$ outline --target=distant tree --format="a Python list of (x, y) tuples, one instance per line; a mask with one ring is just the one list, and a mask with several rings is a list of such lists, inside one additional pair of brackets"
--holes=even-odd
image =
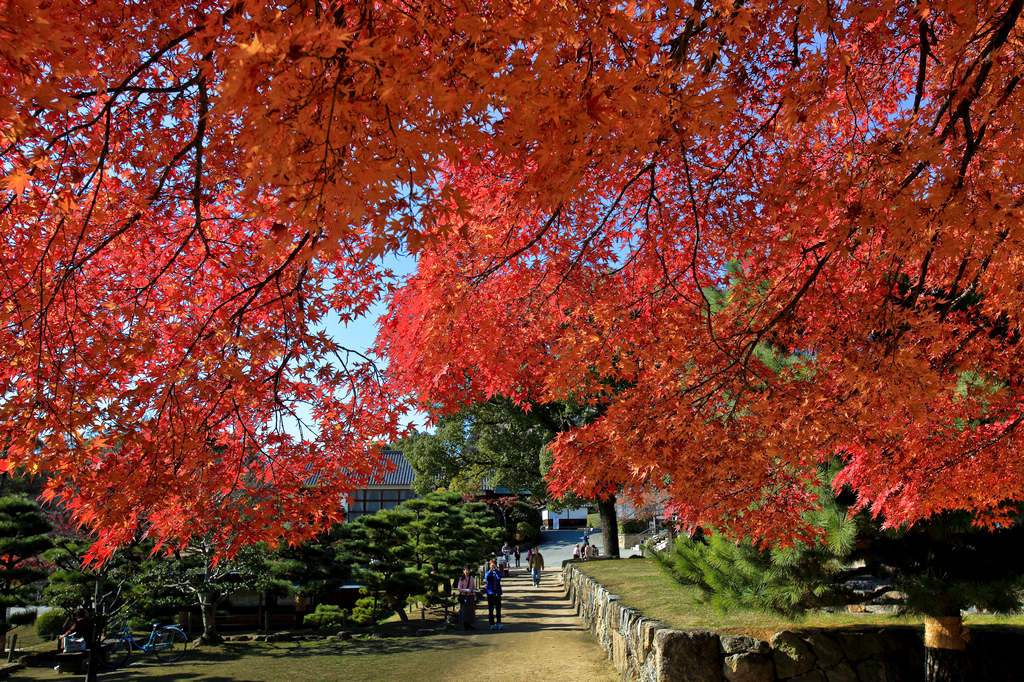
[(60, 536), (54, 539), (54, 545), (42, 556), (55, 567), (42, 594), (48, 603), (71, 612), (78, 607), (86, 607), (91, 614), (93, 626), (87, 634), (87, 648), (90, 655), (86, 682), (94, 682), (101, 663), (97, 643), (107, 630), (111, 616), (120, 617), (127, 613), (128, 607), (135, 602), (137, 592), (145, 588), (138, 583), (143, 564), (151, 555), (153, 542), (147, 541), (118, 548), (103, 564), (89, 563), (86, 559), (90, 554), (95, 537)]
[[(494, 396), (486, 400), (471, 404), (452, 414), (439, 416), (435, 433), (420, 433), (394, 444), (407, 458), (416, 473), (413, 486), (421, 495), (443, 486), (462, 493), (479, 494), (485, 481), (490, 489), (505, 488), (515, 495), (526, 491), (539, 502), (561, 505), (596, 505), (602, 518), (604, 552), (605, 556), (619, 556), (616, 508), (616, 490), (612, 489), (595, 498), (583, 498), (568, 490), (558, 500), (550, 497), (545, 478), (552, 464), (549, 446), (559, 434), (587, 423), (600, 415), (603, 408), (568, 401), (519, 405), (504, 396)], [(513, 541), (518, 522), (524, 521), (539, 529), (540, 518), (520, 518), (510, 523), (502, 514), (502, 524), (506, 529), (506, 540)], [(494, 509), (504, 509), (498, 503), (488, 500)]]
[(528, 493), (540, 498), (546, 497), (546, 486), (541, 465), (541, 453), (554, 435), (546, 426), (505, 398), (497, 396), (485, 401), (467, 406), (456, 413), (440, 417), (433, 433), (418, 433), (395, 444), (403, 453), (417, 474), (412, 488), (422, 495), (442, 487), (464, 494), (479, 494), (485, 487), (491, 489), (504, 488), (514, 494)]
[(48, 604), (70, 611), (83, 606), (91, 607), (97, 615), (101, 615), (119, 611), (130, 597), (132, 585), (136, 582), (142, 563), (148, 556), (152, 548), (151, 544), (136, 545), (120, 548), (102, 565), (86, 564), (85, 559), (95, 538), (61, 536), (53, 539), (53, 546), (43, 553), (43, 558), (54, 567), (42, 594)]
[[(0, 638), (7, 632), (7, 607), (29, 603), (33, 597), (35, 588), (33, 584), (46, 576), (47, 572), (36, 559), (53, 544), (48, 534), (53, 526), (35, 501), (23, 494), (0, 496)], [(4, 646), (0, 642), (0, 651)]]
[(267, 574), (258, 586), (272, 592), (291, 592), (307, 600), (316, 601), (322, 595), (348, 581), (352, 576), (351, 567), (341, 561), (337, 546), (338, 531), (336, 527), (312, 539), (294, 546), (283, 545), (268, 554)]
[(143, 603), (140, 607), (152, 610), (171, 609), (191, 603), (200, 606), (203, 630), (201, 638), (204, 643), (219, 643), (222, 639), (216, 625), (216, 611), (219, 604), (233, 592), (258, 587), (260, 581), (266, 579), (269, 571), (269, 551), (265, 545), (246, 545), (229, 560), (218, 556), (224, 550), (208, 535), (193, 540), (188, 547), (167, 556), (155, 556), (144, 563), (138, 578), (138, 596)]
[(465, 502), (461, 496), (453, 493), (434, 492), (423, 498), (403, 502), (402, 508), (414, 515), (405, 527), (412, 544), (415, 567), (424, 574), (427, 602), (440, 601), (450, 593), (453, 578), (466, 566), (472, 566), (487, 557), (500, 540), (501, 534), (493, 515), (483, 503)]

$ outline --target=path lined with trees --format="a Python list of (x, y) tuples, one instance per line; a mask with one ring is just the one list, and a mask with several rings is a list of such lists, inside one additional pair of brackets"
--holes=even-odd
[[(461, 646), (453, 636), (451, 667), (440, 675), (440, 679), (481, 679), (496, 680), (555, 679), (601, 681), (619, 679), (598, 643), (576, 616), (558, 583), (558, 567), (544, 570), (540, 587), (533, 587), (527, 569), (521, 568), (504, 580), (503, 620), (504, 630), (494, 633), (486, 629), (486, 606), (477, 609), (478, 629), (469, 633)], [(462, 647), (466, 642), (475, 646), (468, 651)]]
[[(324, 648), (302, 643), (282, 643), (271, 645), (246, 645), (246, 649), (207, 648), (170, 668), (145, 660), (141, 665), (101, 675), (99, 679), (136, 680), (173, 679), (216, 679), (280, 680), (284, 664), (295, 679), (363, 680), (372, 668), (383, 679), (418, 679), (428, 670), (430, 679), (445, 680), (485, 679), (490, 680), (582, 680), (602, 682), (620, 679), (597, 642), (574, 613), (558, 582), (559, 562), (551, 561), (551, 567), (544, 571), (540, 587), (532, 587), (528, 571), (523, 567), (504, 580), (503, 632), (491, 632), (486, 627), (486, 607), (478, 608), (478, 629), (467, 632), (450, 630), (436, 635), (406, 639), (375, 640), (368, 645), (336, 644)], [(28, 669), (18, 673), (16, 679), (29, 680), (75, 679), (48, 669)]]

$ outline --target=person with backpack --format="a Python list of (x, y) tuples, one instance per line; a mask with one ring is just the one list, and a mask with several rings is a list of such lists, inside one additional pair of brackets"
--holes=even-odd
[(502, 589), (501, 584), (502, 574), (498, 569), (496, 560), (492, 559), (489, 563), (489, 569), (485, 575), (485, 589), (487, 598), (488, 610), (488, 617), (490, 625), (490, 630), (502, 630), (501, 615), (501, 601)]
[(458, 591), (459, 613), (459, 621), (463, 626), (466, 631), (474, 629), (473, 624), (475, 621), (475, 597), (476, 585), (472, 574), (470, 568), (466, 567), (463, 572), (463, 576), (459, 580), (457, 586)]

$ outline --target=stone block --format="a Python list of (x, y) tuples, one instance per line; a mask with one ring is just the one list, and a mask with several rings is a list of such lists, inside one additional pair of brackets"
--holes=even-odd
[(607, 625), (609, 629), (618, 632), (620, 629), (620, 618), (621, 606), (618, 595), (613, 598), (610, 598), (607, 613)]
[(844, 661), (846, 657), (842, 648), (837, 640), (831, 636), (822, 632), (816, 631), (806, 635), (805, 640), (810, 646), (816, 658), (816, 664), (822, 668), (831, 668)]
[(658, 630), (667, 627), (657, 621), (649, 619), (644, 619), (640, 622), (639, 629), (639, 649), (645, 657), (651, 652), (653, 648), (655, 635)]
[(843, 662), (825, 671), (827, 682), (859, 682), (855, 671), (848, 663)]
[(823, 671), (816, 669), (789, 679), (789, 682), (827, 682), (827, 679)]
[(721, 652), (727, 655), (750, 652), (762, 654), (766, 654), (770, 653), (770, 647), (768, 643), (746, 635), (732, 634), (720, 636)]
[[(923, 646), (922, 648), (899, 651), (890, 651), (874, 659), (880, 662), (884, 668), (887, 682), (920, 682), (924, 673), (925, 666)], [(987, 673), (977, 674), (977, 678), (990, 680), (1003, 679), (1009, 679), (1018, 675), (1003, 675)], [(1010, 657), (998, 656), (994, 658), (990, 656), (986, 659), (990, 661), (996, 660), (1011, 661)]]
[(723, 665), (723, 675), (725, 680), (729, 682), (775, 682), (774, 664), (769, 657), (755, 653), (745, 652), (726, 656)]
[(843, 632), (838, 634), (838, 639), (847, 658), (852, 661), (860, 661), (881, 653), (885, 648), (882, 637), (878, 632)]
[(612, 650), (612, 662), (616, 670), (620, 673), (625, 673), (629, 666), (628, 647), (626, 639), (617, 631), (611, 632)]
[(654, 654), (656, 658), (656, 678), (658, 682), (722, 682), (723, 676), (719, 648), (719, 639), (716, 633), (704, 630), (682, 630), (662, 629), (657, 631), (654, 640)]
[(880, 661), (876, 659), (867, 659), (857, 664), (856, 668), (857, 676), (861, 682), (887, 682), (889, 679), (885, 665)]
[(625, 606), (621, 606), (619, 616), (620, 620), (619, 631), (628, 637), (634, 637), (638, 629), (637, 626), (642, 614), (637, 609)]
[(809, 645), (796, 633), (789, 631), (781, 631), (772, 635), (769, 641), (773, 651), (773, 658), (777, 676), (781, 679), (795, 678), (808, 672), (814, 667), (816, 658)]

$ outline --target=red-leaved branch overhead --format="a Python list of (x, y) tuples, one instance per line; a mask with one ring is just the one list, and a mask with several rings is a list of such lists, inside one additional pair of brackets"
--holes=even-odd
[[(393, 384), (440, 412), (499, 393), (529, 405), (566, 400), (594, 404), (596, 418), (561, 434), (554, 446), (553, 491), (600, 495), (617, 490), (665, 490), (684, 521), (713, 524), (760, 539), (792, 539), (814, 498), (807, 484), (819, 465), (837, 457), (845, 465), (837, 480), (891, 525), (913, 522), (944, 509), (975, 509), (979, 524), (998, 524), (1007, 503), (1024, 499), (1021, 310), (1022, 184), (1022, 3), (974, 5), (897, 3), (710, 5), (699, 3), (679, 10), (640, 12), (627, 26), (595, 25), (575, 47), (534, 63), (538, 86), (504, 112), (491, 146), (452, 164), (444, 178), (467, 212), (437, 211), (437, 239), (422, 252), (417, 276), (396, 294), (379, 346), (390, 359)], [(559, 104), (543, 98), (540, 62), (562, 76)]]
[[(602, 416), (558, 439), (553, 486), (585, 493), (656, 484), (696, 520), (740, 519), (747, 532), (766, 537), (791, 529), (809, 500), (802, 481), (816, 462), (844, 457), (843, 480), (895, 524), (948, 507), (973, 508), (996, 520), (1000, 503), (1024, 497), (1019, 456), (1021, 229), (1021, 2), (685, 3), (417, 2), (95, 2), (0, 0), (0, 337), (6, 361), (0, 369), (0, 432), (7, 466), (47, 472), (51, 491), (101, 534), (100, 555), (141, 531), (178, 545), (196, 530), (215, 529), (233, 547), (256, 538), (301, 538), (337, 516), (341, 496), (371, 470), (373, 444), (396, 430), (395, 391), (443, 410), (496, 392), (530, 401), (593, 400)], [(422, 250), (419, 274), (396, 297), (380, 347), (388, 355), (390, 384), (320, 331), (329, 312), (357, 316), (390, 287), (375, 259), (398, 249)]]

